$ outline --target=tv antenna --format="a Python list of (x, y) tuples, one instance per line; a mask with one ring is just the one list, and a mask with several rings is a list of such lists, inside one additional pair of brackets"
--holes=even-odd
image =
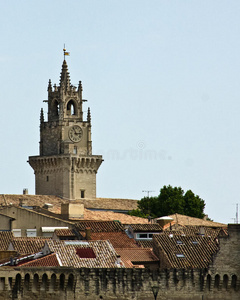
[(148, 190), (144, 190), (141, 192), (143, 192), (147, 193), (148, 203), (148, 214), (150, 217), (150, 200), (149, 202), (150, 198), (149, 200), (149, 195), (151, 192), (155, 192), (156, 191)]

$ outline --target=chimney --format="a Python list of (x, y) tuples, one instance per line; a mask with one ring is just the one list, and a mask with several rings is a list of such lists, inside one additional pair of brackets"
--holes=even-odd
[(119, 264), (121, 263), (121, 259), (120, 255), (117, 255), (117, 259), (116, 263)]
[(116, 267), (120, 268), (121, 266), (121, 259), (120, 255), (117, 255), (117, 259), (115, 263)]
[(203, 236), (205, 235), (205, 229), (202, 225), (199, 229), (199, 234)]
[(91, 240), (91, 228), (90, 227), (86, 227), (85, 232), (85, 239), (87, 240)]
[(28, 190), (29, 189), (25, 188), (23, 190), (23, 195), (27, 195), (28, 194)]
[(84, 206), (83, 204), (76, 201), (73, 202), (75, 203), (62, 203), (61, 206), (61, 212), (62, 216), (66, 219), (73, 218), (71, 219), (77, 218), (75, 219), (80, 219), (84, 217)]

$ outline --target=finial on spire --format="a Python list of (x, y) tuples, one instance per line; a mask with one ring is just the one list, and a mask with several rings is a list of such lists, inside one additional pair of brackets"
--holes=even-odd
[(64, 60), (65, 60), (65, 56), (70, 56), (70, 52), (66, 52), (65, 43), (64, 45), (63, 52), (64, 56)]

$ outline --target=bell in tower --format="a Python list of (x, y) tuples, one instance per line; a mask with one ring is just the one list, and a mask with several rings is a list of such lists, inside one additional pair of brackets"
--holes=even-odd
[(34, 170), (35, 176), (35, 186), (36, 194), (43, 195), (54, 195), (71, 200), (83, 198), (88, 198), (92, 199), (96, 198), (96, 175), (99, 167), (103, 160), (101, 155), (92, 155), (91, 126), (91, 119), (90, 108), (88, 108), (87, 118), (84, 121), (83, 116), (82, 82), (80, 81), (77, 88), (71, 84), (67, 63), (65, 59), (65, 48), (64, 51), (64, 59), (60, 76), (60, 82), (58, 86), (54, 83), (53, 87), (50, 79), (48, 85), (48, 121), (44, 120), (43, 108), (41, 109), (40, 120), (40, 156), (29, 156), (29, 163)]

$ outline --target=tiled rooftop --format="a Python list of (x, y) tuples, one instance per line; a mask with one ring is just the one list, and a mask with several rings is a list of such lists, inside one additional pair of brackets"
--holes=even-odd
[(117, 213), (109, 211), (91, 211), (87, 209), (85, 209), (84, 212), (84, 219), (87, 220), (95, 220), (110, 221), (117, 220), (121, 222), (123, 224), (147, 224), (148, 222), (149, 221), (145, 218), (142, 218), (128, 215), (123, 213)]
[(138, 245), (142, 248), (153, 248), (153, 241), (151, 240), (138, 240), (137, 242), (137, 246)]
[[(70, 266), (76, 268), (84, 267), (89, 268), (112, 268), (116, 267), (117, 256), (116, 252), (109, 241), (87, 241), (89, 242), (83, 241), (56, 241), (50, 240), (45, 243), (44, 252), (47, 248), (51, 252), (56, 253), (58, 256), (63, 267), (64, 266)], [(80, 258), (77, 254), (77, 249), (81, 248), (91, 248), (95, 254), (97, 258)], [(117, 267), (124, 267), (123, 265), (121, 266), (120, 265)]]
[(189, 226), (189, 225), (193, 226), (197, 226), (214, 227), (227, 227), (227, 225), (226, 224), (210, 221), (198, 218), (190, 217), (185, 215), (177, 214), (172, 214), (174, 215), (169, 215), (173, 220), (173, 222), (183, 226)]
[(194, 236), (182, 236), (173, 234), (169, 234), (165, 233), (153, 236), (153, 248), (155, 253), (159, 252), (159, 257), (161, 261), (160, 267), (163, 268), (207, 268), (211, 260), (213, 254), (218, 250), (218, 246), (214, 240), (210, 237)]
[(228, 229), (214, 227), (214, 228), (198, 226), (179, 226), (174, 230), (165, 230), (164, 232), (168, 234), (173, 233), (171, 234), (178, 235), (192, 235), (190, 236), (198, 235), (202, 235), (207, 237), (216, 238), (220, 236), (223, 237), (228, 235), (227, 230)]
[(56, 236), (61, 237), (75, 237), (76, 235), (72, 229), (55, 229), (54, 234), (55, 232)]
[(109, 240), (115, 249), (116, 248), (139, 248), (139, 247), (135, 241), (134, 239), (129, 238), (125, 232), (100, 232), (94, 233), (95, 232), (91, 233), (91, 240)]
[[(54, 207), (48, 210), (52, 211), (56, 213), (60, 213), (61, 209), (61, 203), (67, 203), (68, 201), (62, 199), (56, 196), (42, 195), (20, 195), (0, 194), (0, 204), (4, 205), (8, 205), (11, 203), (14, 205), (19, 205), (19, 201), (24, 201), (24, 204), (31, 206), (44, 206), (45, 203), (50, 203)], [(78, 202), (84, 204), (86, 208), (95, 209), (118, 210), (130, 210), (137, 209), (137, 204), (138, 200), (130, 199), (125, 199), (103, 198), (97, 198), (93, 199), (79, 199)]]
[(94, 232), (119, 232), (123, 231), (123, 227), (120, 222), (114, 221), (89, 221), (85, 220), (87, 221), (80, 221), (77, 223), (75, 225), (76, 230), (81, 231), (85, 231), (86, 228), (91, 228), (91, 231)]
[(25, 267), (53, 267), (57, 266), (56, 267), (60, 266), (59, 262), (55, 253), (53, 253), (37, 259), (33, 260), (20, 264), (18, 264), (18, 266)]
[(130, 225), (134, 232), (160, 232), (162, 231), (162, 227), (158, 224), (152, 224), (148, 223), (150, 224), (132, 224)]
[(0, 231), (0, 250), (8, 250), (8, 249), (10, 242), (13, 238), (13, 233), (9, 231)]
[(130, 260), (132, 262), (154, 262), (159, 261), (158, 257), (155, 255), (151, 249), (147, 249), (139, 248), (138, 249), (128, 248), (121, 249), (119, 248), (115, 248), (116, 252), (120, 255), (123, 262), (126, 261)]
[(28, 254), (32, 254), (40, 252), (43, 247), (45, 243), (45, 241), (49, 240), (49, 238), (37, 237), (14, 237), (11, 241), (8, 250), (13, 250), (17, 251), (22, 255)]
[[(119, 220), (123, 224), (144, 224), (148, 223), (148, 219), (128, 215), (123, 213), (116, 213), (110, 210), (128, 211), (137, 208), (137, 200), (125, 199), (103, 198), (97, 198), (95, 199), (79, 199), (77, 203), (83, 203), (85, 207), (84, 212), (84, 220), (99, 220), (110, 221)], [(61, 219), (64, 218), (60, 215), (61, 211), (61, 203), (68, 203), (68, 201), (55, 196), (41, 195), (14, 195), (0, 194), (0, 205), (7, 206), (12, 205), (19, 206), (20, 202), (22, 202), (23, 207), (27, 206), (31, 207), (35, 207), (34, 212), (38, 211), (43, 215), (49, 215), (49, 217)], [(45, 203), (48, 203), (54, 205), (47, 210), (45, 209), (37, 209), (37, 206), (43, 207)], [(96, 210), (89, 210), (86, 208), (93, 209), (98, 209)], [(109, 211), (103, 211), (100, 209), (105, 209)]]
[(78, 200), (78, 202), (83, 203), (86, 208), (93, 209), (103, 209), (112, 210), (112, 209), (121, 211), (122, 210), (130, 210), (137, 209), (138, 205), (138, 200), (128, 199), (105, 198), (104, 198), (97, 198), (93, 200), (86, 200), (88, 199), (83, 200), (83, 199)]

